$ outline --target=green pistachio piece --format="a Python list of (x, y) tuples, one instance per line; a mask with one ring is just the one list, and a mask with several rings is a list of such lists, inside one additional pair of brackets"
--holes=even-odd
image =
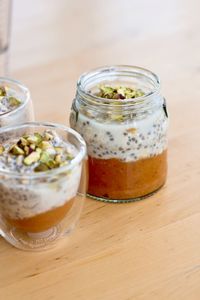
[(36, 148), (36, 145), (34, 144), (30, 144), (30, 148), (33, 150), (37, 149)]
[(112, 115), (111, 118), (113, 121), (123, 121), (123, 116), (121, 115)]
[(10, 149), (9, 152), (14, 155), (24, 155), (25, 154), (23, 150), (24, 149), (22, 149), (18, 146), (17, 145), (13, 145)]
[(114, 89), (112, 87), (108, 86), (100, 86), (100, 93), (101, 93), (103, 97), (108, 98), (112, 98), (114, 91)]
[(55, 162), (59, 164), (62, 162), (62, 159), (60, 154), (57, 154), (55, 157)]
[(119, 94), (123, 96), (124, 98), (126, 95), (126, 90), (128, 90), (124, 87), (118, 87), (120, 88), (116, 88), (117, 94)]
[(64, 161), (60, 163), (60, 166), (64, 166), (68, 164), (68, 162), (66, 161)]
[(24, 162), (24, 164), (28, 166), (34, 163), (35, 162), (36, 162), (40, 159), (40, 155), (39, 153), (35, 151), (36, 152), (33, 152), (26, 157), (23, 162)]
[(50, 159), (50, 157), (48, 153), (46, 152), (42, 152), (41, 156), (40, 157), (40, 161), (43, 163), (47, 163)]
[(0, 145), (0, 156), (4, 151), (5, 149), (3, 145)]
[(51, 169), (58, 167), (58, 165), (54, 160), (50, 160), (47, 162), (47, 166)]
[(37, 146), (43, 150), (45, 150), (49, 148), (53, 148), (53, 146), (47, 141), (43, 141)]
[(39, 138), (35, 135), (30, 135), (27, 137), (27, 141), (31, 144), (35, 144), (36, 145), (40, 143), (40, 142)]
[(9, 97), (9, 103), (12, 107), (16, 107), (20, 105), (21, 103), (21, 101), (14, 97)]
[(26, 146), (25, 145), (24, 150), (26, 156), (29, 155), (29, 150), (30, 150), (28, 146)]
[(38, 144), (43, 140), (42, 135), (38, 133), (34, 133), (34, 136), (37, 138), (38, 142), (37, 141)]
[(49, 134), (51, 133), (45, 132), (44, 134), (44, 138), (47, 142), (48, 141), (53, 139), (53, 135)]
[(104, 86), (100, 86), (99, 89), (100, 90), (98, 94), (97, 95), (98, 97), (110, 99), (129, 99), (139, 97), (144, 95), (144, 93), (142, 90), (134, 88), (131, 88), (123, 86), (116, 87)]
[(63, 148), (61, 147), (54, 147), (54, 149), (57, 153), (61, 154), (59, 153), (63, 153)]
[(3, 87), (0, 87), (0, 96), (2, 97), (6, 96), (6, 91), (5, 87), (1, 86)]
[(36, 167), (34, 169), (35, 172), (40, 172), (49, 170), (48, 166), (46, 164), (42, 163), (41, 163)]
[(41, 149), (37, 147), (36, 150), (37, 153), (41, 154), (42, 152), (42, 150)]
[(21, 137), (20, 140), (21, 145), (26, 146), (28, 145), (28, 141), (23, 137)]
[(66, 159), (69, 160), (75, 159), (74, 158), (74, 156), (73, 155), (69, 153), (68, 155), (67, 153)]

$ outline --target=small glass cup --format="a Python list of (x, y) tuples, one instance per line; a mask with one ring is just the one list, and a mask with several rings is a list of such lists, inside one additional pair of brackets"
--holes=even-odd
[(14, 97), (19, 98), (22, 102), (22, 104), (15, 109), (12, 110), (4, 113), (0, 115), (0, 128), (6, 126), (14, 125), (32, 121), (34, 120), (34, 115), (32, 102), (28, 88), (24, 86), (24, 85), (17, 81), (12, 79), (1, 77), (0, 78), (0, 87), (5, 86), (14, 93)]
[(16, 126), (8, 127), (1, 130), (0, 135), (0, 144), (5, 140), (9, 142), (26, 134), (31, 134), (35, 132), (41, 133), (47, 130), (52, 130), (56, 132), (63, 141), (74, 146), (77, 151), (75, 158), (70, 164), (44, 172), (27, 174), (22, 174), (15, 172), (11, 172), (0, 169), (0, 229), (3, 237), (10, 243), (16, 247), (22, 249), (35, 251), (50, 248), (56, 244), (57, 240), (71, 232), (79, 218), (85, 197), (86, 185), (86, 146), (84, 141), (78, 133), (71, 129), (58, 124), (33, 122)]

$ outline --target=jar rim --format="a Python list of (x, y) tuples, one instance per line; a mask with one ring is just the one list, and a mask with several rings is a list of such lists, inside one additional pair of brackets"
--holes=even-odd
[(80, 95), (84, 98), (95, 101), (96, 103), (104, 105), (111, 105), (115, 102), (116, 104), (116, 99), (112, 99), (102, 98), (95, 95), (86, 90), (84, 85), (88, 80), (97, 78), (100, 75), (104, 75), (108, 77), (112, 74), (122, 74), (127, 77), (136, 77), (137, 74), (143, 76), (150, 81), (154, 86), (152, 90), (144, 95), (136, 98), (124, 99), (117, 99), (118, 104), (123, 106), (129, 104), (134, 104), (142, 103), (152, 96), (160, 93), (160, 78), (153, 72), (145, 68), (136, 66), (128, 65), (115, 65), (111, 66), (107, 66), (96, 68), (88, 72), (83, 73), (79, 78), (77, 84), (77, 90)]

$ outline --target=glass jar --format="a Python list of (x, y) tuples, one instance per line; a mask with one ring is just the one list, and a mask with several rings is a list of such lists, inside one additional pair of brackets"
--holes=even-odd
[[(165, 100), (160, 93), (160, 82), (158, 77), (150, 71), (139, 67), (129, 66), (109, 66), (94, 70), (88, 73), (83, 74), (78, 81), (76, 98), (73, 102), (70, 118), (70, 123), (71, 127), (80, 133), (87, 143), (88, 154), (89, 176), (88, 195), (94, 199), (109, 202), (129, 202), (139, 200), (150, 195), (161, 188), (164, 184), (166, 180), (167, 170), (167, 138), (168, 118)], [(98, 95), (99, 86), (103, 84), (113, 87), (120, 86), (139, 89), (143, 91), (145, 95), (131, 99), (110, 99), (100, 98)]]
[(35, 172), (26, 173), (0, 168), (0, 234), (10, 243), (16, 247), (25, 250), (37, 251), (53, 247), (61, 237), (71, 233), (79, 219), (85, 197), (87, 179), (85, 175), (86, 151), (86, 146), (84, 141), (78, 133), (71, 129), (59, 124), (34, 122), (10, 127), (5, 127), (0, 130), (0, 145), (4, 142), (11, 142), (26, 134), (42, 133), (46, 130), (54, 131), (62, 141), (76, 150), (75, 157), (70, 164), (67, 164), (60, 167), (43, 172)]
[(12, 110), (8, 111), (4, 113), (0, 113), (0, 128), (6, 126), (7, 126), (33, 121), (34, 119), (34, 115), (32, 102), (28, 88), (19, 82), (15, 80), (3, 77), (0, 77), (0, 87), (6, 87), (10, 94), (15, 97), (21, 101), (21, 105)]

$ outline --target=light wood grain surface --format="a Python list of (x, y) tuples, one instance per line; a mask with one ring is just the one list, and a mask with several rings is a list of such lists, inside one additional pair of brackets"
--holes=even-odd
[(167, 185), (153, 197), (133, 204), (115, 205), (100, 203), (87, 199), (78, 227), (71, 237), (63, 241), (60, 247), (44, 253), (28, 253), (19, 251), (0, 239), (0, 300), (20, 299), (43, 300), (57, 299), (87, 300), (200, 300), (200, 35), (199, 0), (170, 0), (166, 1), (154, 0), (149, 1), (141, 0), (75, 0), (15, 0), (14, 6), (11, 54), (11, 76), (24, 82), (31, 89), (37, 120), (47, 120), (68, 124), (69, 111), (75, 92), (75, 84), (78, 77), (82, 72), (98, 66), (110, 64), (131, 64), (146, 67), (159, 74), (162, 80), (162, 91), (168, 101), (171, 125), (169, 135), (169, 172)]

